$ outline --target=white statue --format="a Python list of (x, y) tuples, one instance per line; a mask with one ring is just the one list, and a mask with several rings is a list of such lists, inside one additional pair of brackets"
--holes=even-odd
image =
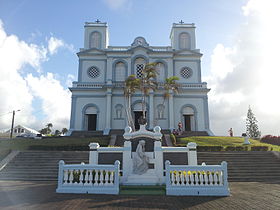
[(136, 152), (133, 158), (133, 173), (136, 174), (140, 175), (145, 173), (148, 169), (149, 158), (146, 156), (145, 151), (145, 142), (144, 140), (140, 140), (136, 150)]

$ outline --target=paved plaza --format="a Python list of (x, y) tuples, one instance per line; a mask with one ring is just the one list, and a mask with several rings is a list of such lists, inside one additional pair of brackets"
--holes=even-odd
[(59, 194), (55, 193), (56, 186), (56, 182), (47, 182), (7, 181), (0, 181), (0, 209), (13, 209), (18, 210), (22, 209), (26, 210), (33, 209), (49, 209), (47, 210), (59, 209), (76, 210), (92, 208), (113, 209), (198, 209), (269, 209), (280, 209), (280, 183), (238, 182), (230, 183), (231, 195), (230, 197), (194, 197), (184, 196), (180, 197), (168, 196), (148, 196), (130, 195), (132, 196), (122, 195), (104, 195), (82, 194)]

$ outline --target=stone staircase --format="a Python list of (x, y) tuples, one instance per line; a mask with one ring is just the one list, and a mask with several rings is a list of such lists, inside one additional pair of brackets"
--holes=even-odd
[(78, 151), (80, 152), (72, 151), (25, 151), (19, 153), (5, 168), (0, 171), (0, 180), (40, 180), (44, 181), (51, 180), (57, 180), (58, 172), (58, 162), (63, 159), (67, 164), (75, 164), (83, 162), (88, 163), (88, 158), (89, 152)]
[[(203, 161), (208, 165), (215, 165), (219, 164), (224, 160), (228, 162), (228, 166), (229, 182), (235, 182), (253, 181), (260, 182), (280, 182), (280, 159), (275, 156), (272, 152), (198, 152), (198, 162), (200, 165)], [(66, 164), (71, 164), (84, 162), (88, 164), (88, 152), (79, 151), (25, 151), (19, 153), (0, 173), (0, 180), (40, 180), (44, 181), (51, 180), (57, 180), (58, 170), (58, 163), (60, 159), (64, 160)], [(174, 164), (187, 164), (186, 155), (173, 153), (165, 156)], [(103, 164), (116, 161), (114, 159), (121, 159), (121, 154), (113, 158), (113, 156), (118, 154), (110, 154), (101, 158), (105, 161), (99, 161)]]
[(198, 164), (204, 162), (208, 165), (212, 165), (219, 164), (223, 161), (227, 161), (228, 165), (228, 169), (229, 179), (227, 180), (234, 182), (241, 182), (246, 181), (250, 182), (253, 181), (259, 182), (257, 181), (264, 182), (280, 182), (280, 159), (276, 157), (273, 152), (249, 151), (251, 152), (198, 152)]

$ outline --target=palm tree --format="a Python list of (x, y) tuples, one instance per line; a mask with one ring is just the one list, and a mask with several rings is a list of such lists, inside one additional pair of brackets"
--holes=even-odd
[(151, 90), (155, 91), (156, 90), (158, 85), (156, 80), (158, 73), (157, 69), (156, 68), (157, 63), (150, 63), (146, 64), (144, 69), (143, 70), (142, 75), (140, 78), (140, 90), (142, 93), (142, 103), (143, 119), (146, 119), (146, 98), (149, 94)]
[(133, 75), (130, 75), (125, 81), (124, 93), (125, 97), (125, 107), (128, 123), (128, 125), (133, 129), (131, 130), (135, 131), (135, 127), (131, 112), (131, 97), (133, 93), (135, 93), (136, 90), (139, 89), (140, 80), (135, 77), (137, 76)]
[(170, 91), (176, 94), (178, 93), (179, 85), (176, 81), (177, 81), (180, 79), (176, 76), (172, 76), (170, 77), (165, 79), (164, 88), (165, 91), (163, 97), (163, 101), (162, 105), (164, 105), (165, 101), (170, 97)]
[(53, 126), (53, 124), (52, 123), (48, 123), (46, 126), (47, 128), (48, 134), (51, 133), (51, 129)]
[[(162, 104), (164, 108), (164, 105), (167, 99), (170, 97), (171, 93), (172, 92), (176, 94), (178, 93), (179, 88), (179, 84), (176, 82), (180, 79), (176, 76), (173, 76), (166, 78), (163, 86), (164, 90), (163, 96), (163, 100)], [(155, 120), (154, 122), (155, 126), (157, 124), (158, 120)]]
[(62, 132), (63, 135), (68, 132), (68, 129), (67, 128), (63, 128), (61, 132)]

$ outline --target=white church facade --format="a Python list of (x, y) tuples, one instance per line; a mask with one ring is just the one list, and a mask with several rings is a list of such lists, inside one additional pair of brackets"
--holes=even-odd
[[(107, 23), (95, 22), (86, 22), (84, 28), (84, 47), (77, 53), (79, 60), (78, 78), (69, 89), (72, 93), (70, 131), (103, 131), (104, 134), (108, 134), (111, 130), (124, 129), (127, 125), (125, 110), (124, 89), (124, 81), (129, 75), (134, 74), (139, 77), (146, 63), (157, 63), (159, 90), (149, 94), (147, 101), (147, 117), (148, 123), (147, 128), (150, 129), (157, 125), (164, 129), (172, 130), (177, 128), (178, 122), (182, 122), (184, 131), (205, 131), (212, 136), (209, 126), (208, 99), (206, 94), (211, 90), (207, 88), (207, 83), (201, 81), (201, 59), (202, 55), (196, 47), (195, 24), (173, 23), (170, 35), (171, 42), (171, 46), (150, 46), (144, 37), (136, 37), (130, 46), (109, 46), (109, 36)], [(178, 83), (180, 84), (179, 93), (172, 94), (163, 105), (163, 84), (166, 77), (175, 76), (179, 77)], [(131, 109), (137, 127), (142, 108), (141, 103), (141, 94), (136, 92), (132, 97)]]

